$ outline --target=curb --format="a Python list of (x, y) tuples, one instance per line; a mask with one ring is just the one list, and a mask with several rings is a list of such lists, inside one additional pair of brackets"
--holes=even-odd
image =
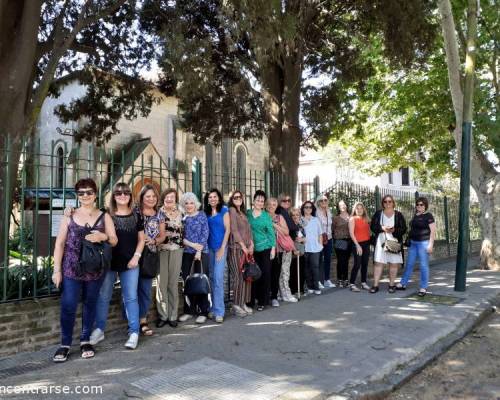
[[(402, 365), (398, 365), (382, 379), (348, 387), (338, 393), (330, 393), (323, 398), (330, 400), (345, 400), (349, 399), (368, 400), (378, 400), (383, 399), (396, 389), (408, 381), (444, 353), (452, 346), (464, 337), (500, 306), (500, 294), (490, 299), (486, 300), (471, 313), (453, 331), (430, 346), (412, 360), (407, 363)], [(480, 314), (475, 315), (476, 311)]]

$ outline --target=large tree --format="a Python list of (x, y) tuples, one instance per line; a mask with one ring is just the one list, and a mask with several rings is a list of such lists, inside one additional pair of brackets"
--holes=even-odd
[[(137, 21), (139, 3), (135, 0), (0, 0), (0, 146), (4, 148), (4, 143), (9, 143), (8, 154), (11, 167), (10, 187), (7, 186), (5, 168), (0, 174), (0, 220), (8, 226), (12, 191), (20, 155), (21, 142), (32, 135), (44, 100), (50, 94), (55, 94), (72, 76), (79, 79), (88, 87), (87, 96), (59, 110), (63, 120), (80, 119), (88, 121), (79, 133), (80, 137), (95, 137), (99, 141), (116, 131), (116, 121), (123, 115), (130, 117), (147, 113), (152, 100), (146, 89), (145, 84), (138, 79), (139, 72), (151, 61), (153, 50), (147, 37), (139, 33)], [(5, 236), (0, 234), (0, 257), (5, 248)]]
[[(393, 170), (402, 166), (411, 166), (417, 174), (420, 182), (427, 186), (431, 186), (444, 176), (458, 177), (462, 122), (464, 68), (466, 51), (465, 34), (467, 27), (467, 2), (462, 0), (440, 0), (438, 4), (440, 21), (443, 34), (437, 37), (431, 54), (426, 63), (410, 69), (406, 72), (396, 71), (383, 63), (383, 55), (374, 41), (367, 52), (377, 66), (377, 72), (368, 80), (364, 91), (356, 91), (355, 113), (337, 115), (331, 120), (333, 137), (350, 145), (354, 157), (363, 163), (366, 169), (376, 173)], [(497, 0), (481, 1), (481, 13), (478, 23), (478, 48), (476, 64), (476, 80), (474, 98), (474, 118), (471, 172), (471, 183), (480, 202), (480, 222), (484, 239), (481, 250), (481, 263), (484, 268), (498, 269), (500, 265), (500, 158), (499, 72), (498, 51), (500, 42)], [(349, 120), (348, 130), (336, 123), (336, 119)]]
[(376, 35), (382, 39), (384, 55), (396, 65), (406, 66), (425, 57), (427, 45), (432, 42), (434, 30), (429, 2), (421, 0), (224, 0), (147, 0), (143, 22), (151, 33), (157, 35), (165, 49), (160, 60), (168, 85), (176, 90), (185, 128), (202, 142), (208, 139), (218, 142), (223, 137), (259, 137), (265, 134), (269, 140), (271, 169), (296, 179), (300, 146), (315, 139), (320, 143), (326, 143), (330, 134), (329, 126), (320, 124), (310, 125), (306, 130), (301, 124), (301, 115), (309, 122), (315, 119), (317, 113), (337, 113), (353, 99), (347, 88), (356, 85), (362, 88), (364, 80), (373, 73), (374, 67), (364, 55), (366, 42)]

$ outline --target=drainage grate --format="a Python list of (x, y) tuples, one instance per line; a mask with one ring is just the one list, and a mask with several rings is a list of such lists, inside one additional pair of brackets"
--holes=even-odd
[(414, 292), (407, 296), (406, 299), (422, 302), (434, 304), (445, 305), (453, 305), (457, 304), (464, 299), (458, 297), (447, 295), (440, 295), (429, 293), (422, 297), (417, 294), (419, 292)]
[(152, 376), (136, 381), (133, 385), (164, 400), (233, 400), (239, 398), (243, 398), (247, 400), (270, 400), (275, 399), (287, 392), (296, 390), (297, 385), (282, 381), (276, 380), (267, 376), (223, 362), (208, 358), (204, 358), (169, 370), (165, 370)]

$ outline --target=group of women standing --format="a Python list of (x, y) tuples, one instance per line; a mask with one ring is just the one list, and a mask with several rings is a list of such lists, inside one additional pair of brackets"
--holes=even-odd
[[(61, 291), (61, 344), (52, 359), (56, 362), (66, 361), (69, 355), (78, 302), (82, 301), (82, 329), (80, 337), (81, 358), (94, 357), (94, 346), (104, 339), (108, 311), (115, 281), (120, 279), (124, 316), (128, 322), (128, 337), (125, 348), (136, 349), (140, 334), (148, 336), (154, 334), (146, 319), (151, 303), (153, 278), (157, 279), (156, 304), (158, 316), (155, 327), (160, 328), (167, 324), (174, 328), (180, 323), (194, 318), (196, 323), (204, 324), (208, 317), (221, 324), (225, 316), (224, 291), (224, 273), (227, 260), (233, 297), (232, 313), (242, 318), (268, 306), (279, 307), (280, 301), (296, 302), (301, 293), (321, 295), (321, 289), (335, 287), (330, 274), (333, 249), (337, 259), (337, 285), (359, 292), (356, 282), (357, 274), (361, 269), (361, 288), (376, 293), (384, 264), (389, 264), (390, 281), (389, 292), (406, 289), (417, 256), (421, 265), (421, 295), (425, 294), (428, 283), (428, 256), (433, 246), (435, 225), (425, 197), (416, 201), (417, 211), (411, 222), (409, 255), (407, 267), (400, 283), (395, 285), (398, 265), (402, 264), (402, 251), (388, 252), (387, 240), (402, 244), (406, 229), (404, 217), (396, 210), (393, 196), (384, 196), (382, 209), (369, 220), (365, 205), (356, 202), (350, 215), (345, 201), (337, 203), (337, 214), (333, 216), (326, 196), (320, 195), (315, 202), (305, 201), (300, 208), (293, 208), (291, 197), (283, 193), (279, 198), (268, 198), (261, 189), (255, 192), (251, 209), (246, 209), (243, 192), (233, 191), (226, 206), (221, 192), (214, 187), (206, 193), (202, 204), (194, 193), (188, 192), (179, 196), (175, 189), (169, 188), (159, 194), (155, 186), (148, 184), (143, 187), (134, 206), (131, 189), (125, 182), (114, 185), (107, 211), (101, 211), (96, 206), (97, 187), (93, 179), (80, 179), (74, 187), (81, 207), (65, 210), (55, 245), (53, 282)], [(81, 249), (85, 242), (106, 244), (113, 248), (109, 269), (81, 271)], [(178, 290), (179, 274), (185, 282), (195, 271), (208, 274), (210, 281), (210, 292), (206, 294), (186, 295), (182, 315), (178, 316), (179, 301)], [(256, 280), (244, 279), (244, 264), (257, 263), (261, 276)], [(374, 246), (374, 280), (372, 288), (367, 284), (367, 271), (371, 242)], [(351, 252), (355, 258), (350, 277), (348, 268)]]

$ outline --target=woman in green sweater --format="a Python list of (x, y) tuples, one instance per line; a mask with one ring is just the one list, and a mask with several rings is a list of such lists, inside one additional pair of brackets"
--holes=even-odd
[(276, 235), (273, 226), (271, 217), (264, 209), (266, 198), (265, 191), (258, 190), (254, 193), (252, 210), (247, 211), (247, 216), (252, 232), (254, 247), (254, 258), (262, 273), (261, 277), (252, 286), (252, 298), (251, 305), (253, 306), (256, 298), (258, 303), (257, 311), (262, 311), (269, 303), (270, 298), (271, 274), (271, 260), (275, 257)]

